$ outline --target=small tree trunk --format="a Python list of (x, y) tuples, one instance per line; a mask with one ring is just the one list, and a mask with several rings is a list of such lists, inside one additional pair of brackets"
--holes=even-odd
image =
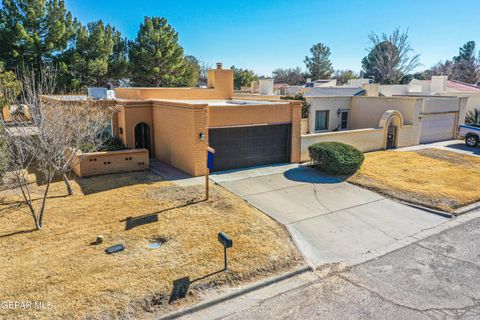
[(74, 192), (69, 179), (68, 178), (67, 174), (64, 171), (62, 174), (64, 182), (66, 186), (67, 192), (69, 196), (74, 194)]
[(40, 225), (39, 221), (36, 216), (33, 217), (35, 224), (36, 230), (41, 230), (42, 228), (41, 223)]
[(50, 187), (51, 179), (47, 182), (41, 205), (40, 210), (38, 217), (38, 228), (41, 229), (43, 225), (43, 220), (45, 209), (46, 203), (46, 199), (48, 195), (49, 187)]

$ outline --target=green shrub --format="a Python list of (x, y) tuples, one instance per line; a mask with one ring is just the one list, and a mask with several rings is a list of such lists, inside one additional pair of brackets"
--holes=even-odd
[(347, 175), (355, 173), (360, 167), (364, 160), (364, 154), (356, 148), (350, 145), (337, 142), (321, 142), (309, 146), (309, 154), (316, 167), (328, 173), (336, 175)]
[(302, 108), (302, 118), (305, 119), (309, 117), (310, 104), (306, 101), (306, 99), (303, 95), (303, 93), (298, 93), (294, 96), (286, 95), (288, 96), (283, 96), (279, 99), (284, 100), (298, 100), (303, 101)]

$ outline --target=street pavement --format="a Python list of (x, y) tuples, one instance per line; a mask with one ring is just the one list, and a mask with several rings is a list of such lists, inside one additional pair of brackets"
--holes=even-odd
[[(246, 319), (409, 319), (462, 319), (467, 320), (480, 319), (480, 217), (367, 262), (362, 263), (327, 277), (258, 302), (252, 307), (237, 311), (222, 318), (229, 320)], [(476, 211), (475, 216), (480, 216)]]

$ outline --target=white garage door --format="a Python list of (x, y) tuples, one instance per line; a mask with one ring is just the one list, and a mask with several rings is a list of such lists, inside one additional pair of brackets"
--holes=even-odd
[(424, 115), (421, 122), (421, 132), (420, 143), (427, 143), (441, 141), (450, 140), (454, 138), (454, 133), (456, 129), (456, 114), (452, 113), (453, 114), (436, 114)]

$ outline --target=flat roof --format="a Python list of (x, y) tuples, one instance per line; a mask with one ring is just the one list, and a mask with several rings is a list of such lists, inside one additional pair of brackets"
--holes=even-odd
[(257, 100), (241, 100), (237, 99), (227, 100), (188, 100), (166, 99), (151, 99), (157, 101), (161, 101), (178, 103), (191, 104), (202, 104), (202, 105), (206, 104), (209, 106), (237, 106), (260, 105), (274, 105), (278, 104), (279, 105), (288, 104), (288, 101), (279, 101)]

